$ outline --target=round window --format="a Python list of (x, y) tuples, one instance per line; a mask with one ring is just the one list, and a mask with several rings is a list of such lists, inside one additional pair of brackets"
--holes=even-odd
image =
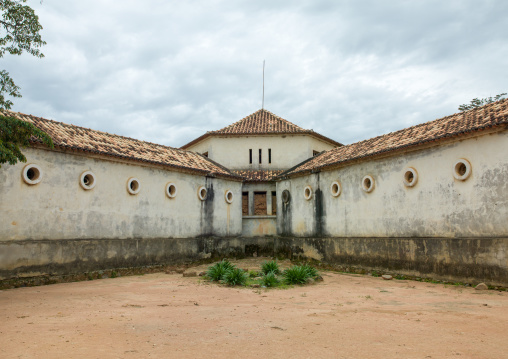
[(332, 196), (336, 197), (340, 196), (341, 192), (341, 185), (339, 181), (335, 181), (331, 184), (330, 188)]
[(403, 179), (404, 185), (407, 187), (411, 187), (415, 186), (418, 180), (418, 174), (416, 170), (414, 168), (410, 167), (405, 170), (405, 171)]
[(470, 177), (471, 173), (471, 165), (469, 161), (465, 159), (461, 159), (456, 162), (454, 166), (454, 170), (453, 174), (456, 179), (459, 180), (464, 181)]
[(173, 183), (167, 183), (165, 191), (167, 196), (170, 198), (175, 198), (177, 194), (177, 188), (175, 184)]
[(94, 188), (96, 184), (95, 175), (90, 171), (86, 171), (81, 174), (80, 179), (80, 184), (83, 189), (88, 190), (92, 189)]
[(228, 190), (225, 193), (225, 201), (230, 204), (233, 202), (233, 195), (232, 191)]
[(205, 187), (201, 186), (198, 190), (198, 196), (201, 201), (202, 201), (206, 200), (207, 196), (207, 189)]
[(362, 189), (367, 193), (369, 193), (373, 191), (374, 187), (374, 180), (372, 176), (368, 175), (362, 179)]
[(283, 203), (287, 204), (288, 203), (290, 202), (290, 194), (289, 190), (285, 189), (287, 190), (283, 190), (281, 198)]
[(127, 183), (127, 192), (128, 190), (129, 194), (134, 195), (138, 194), (140, 190), (140, 186), (139, 182), (137, 178), (129, 178), (128, 182)]
[(23, 177), (24, 182), (30, 185), (34, 185), (39, 183), (42, 179), (42, 172), (41, 168), (37, 165), (33, 164), (27, 164), (23, 169), (22, 175)]
[(306, 200), (310, 200), (312, 197), (312, 190), (311, 186), (306, 186), (304, 189), (304, 197)]

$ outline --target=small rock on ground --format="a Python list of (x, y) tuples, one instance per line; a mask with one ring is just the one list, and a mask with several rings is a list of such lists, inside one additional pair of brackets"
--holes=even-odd
[(477, 290), (488, 290), (488, 286), (484, 283), (482, 283), (478, 284), (475, 288)]
[(385, 280), (391, 280), (394, 278), (390, 275), (382, 275), (382, 278)]

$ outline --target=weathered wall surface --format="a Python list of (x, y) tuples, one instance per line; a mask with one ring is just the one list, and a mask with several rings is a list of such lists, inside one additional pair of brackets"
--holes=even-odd
[(200, 237), (196, 238), (177, 238), (93, 239), (65, 240), (25, 240), (0, 242), (0, 280), (8, 279), (16, 277), (35, 277), (45, 275), (59, 275), (80, 274), (93, 271), (122, 268), (128, 268), (155, 265), (172, 265), (212, 258), (255, 256), (269, 256), (273, 254), (274, 239), (264, 238)]
[[(28, 148), (25, 152), (28, 162), (39, 165), (43, 173), (43, 180), (37, 185), (27, 185), (21, 177), (25, 164), (5, 165), (0, 168), (0, 241), (33, 240), (163, 238), (186, 238), (200, 236), (240, 236), (242, 230), (241, 207), (241, 183), (214, 178), (209, 178), (133, 164), (116, 162), (74, 154)], [(92, 190), (83, 190), (80, 185), (80, 174), (89, 169), (95, 174), (96, 184)], [(132, 177), (139, 179), (140, 191), (136, 196), (127, 192), (127, 180)], [(165, 193), (165, 187), (170, 181), (176, 185), (177, 195), (170, 199)], [(200, 186), (205, 186), (208, 190), (207, 201), (200, 201), (197, 192)], [(225, 190), (232, 190), (234, 198), (230, 205), (225, 200)]]
[[(200, 153), (208, 152), (209, 158), (225, 166), (230, 169), (287, 169), (313, 156), (313, 151), (319, 152), (333, 148), (333, 146), (323, 141), (317, 139), (308, 135), (280, 135), (276, 136), (254, 136), (232, 137), (210, 137), (199, 143), (188, 148), (188, 150), (194, 151)], [(253, 164), (249, 164), (249, 149), (252, 149), (252, 163)], [(262, 149), (262, 163), (259, 165), (259, 149)], [(271, 149), (271, 165), (268, 160), (268, 149)]]
[[(299, 237), (387, 237), (391, 238), (436, 237), (447, 238), (508, 237), (508, 131), (504, 131), (380, 159), (360, 162), (339, 169), (286, 180), (277, 184), (278, 212), (278, 234)], [(453, 174), (456, 161), (463, 158), (471, 163), (471, 176), (465, 181), (455, 179)], [(414, 187), (406, 187), (403, 183), (404, 173), (410, 166), (418, 172), (418, 181)], [(368, 193), (362, 190), (362, 178), (368, 174), (375, 180), (373, 192)], [(331, 183), (338, 180), (342, 188), (341, 196), (335, 197), (331, 195)], [(286, 189), (291, 192), (291, 202), (287, 205), (281, 204), (281, 192)], [(306, 186), (312, 187), (312, 196), (308, 201), (304, 197), (304, 190)]]
[(476, 284), (482, 282), (496, 286), (508, 286), (508, 269), (506, 253), (508, 252), (508, 238), (351, 238), (305, 238), (286, 237), (275, 240), (274, 251), (276, 255), (293, 259), (316, 260), (330, 265), (340, 270), (351, 270), (355, 269), (372, 270), (402, 274), (417, 277), (431, 278), (455, 282), (463, 282)]
[(245, 237), (274, 236), (277, 234), (276, 229), (276, 216), (243, 216), (243, 223), (242, 236)]
[[(374, 160), (358, 162), (332, 171), (315, 173), (307, 176), (284, 180), (277, 184), (278, 212), (277, 233), (283, 237), (275, 246), (275, 251), (290, 257), (313, 259), (334, 265), (389, 270), (403, 274), (441, 278), (458, 281), (481, 281), (506, 286), (508, 282), (508, 156), (508, 131), (503, 131)], [(471, 165), (471, 174), (464, 182), (453, 177), (455, 163), (460, 159), (467, 159)], [(416, 170), (419, 179), (414, 187), (406, 187), (403, 182), (404, 174), (409, 166)], [(369, 194), (362, 189), (362, 179), (369, 174), (374, 180), (374, 188)], [(331, 186), (334, 181), (341, 183), (341, 195), (333, 197)], [(280, 199), (284, 189), (290, 192), (291, 200), (286, 204)], [(309, 200), (304, 198), (304, 190), (308, 185), (313, 190)]]

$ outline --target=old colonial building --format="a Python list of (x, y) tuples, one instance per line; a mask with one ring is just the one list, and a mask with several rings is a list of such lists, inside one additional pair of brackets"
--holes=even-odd
[(276, 218), (277, 202), (275, 177), (296, 165), (305, 161), (322, 152), (341, 146), (342, 144), (311, 130), (304, 129), (266, 110), (262, 109), (222, 129), (208, 132), (183, 146), (182, 149), (198, 152), (221, 164), (243, 178), (242, 200), (243, 236), (276, 235)]
[(0, 167), (0, 280), (23, 277), (80, 273), (108, 268), (131, 267), (199, 260), (211, 257), (265, 255), (317, 260), (342, 267), (384, 270), (405, 274), (471, 282), (482, 281), (495, 285), (508, 286), (508, 99), (353, 144), (343, 145), (311, 130), (306, 130), (265, 110), (260, 110), (222, 129), (208, 132), (179, 149), (136, 140), (4, 110), (3, 115), (15, 116), (33, 124), (49, 134), (55, 143), (54, 150), (35, 142), (25, 152), (28, 162)]

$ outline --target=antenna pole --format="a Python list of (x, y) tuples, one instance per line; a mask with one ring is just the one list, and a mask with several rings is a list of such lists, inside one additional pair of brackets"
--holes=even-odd
[(262, 109), (264, 109), (264, 80), (265, 64), (265, 59), (263, 62), (263, 89), (262, 104)]

